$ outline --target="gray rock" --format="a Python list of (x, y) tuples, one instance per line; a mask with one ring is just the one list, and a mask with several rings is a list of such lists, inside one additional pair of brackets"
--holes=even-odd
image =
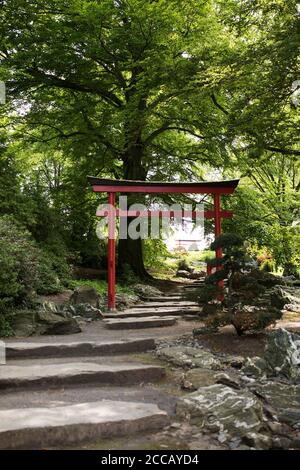
[(15, 312), (15, 314), (12, 319), (12, 328), (16, 336), (25, 337), (31, 336), (35, 333), (37, 329), (36, 318), (36, 312), (31, 310), (20, 310)]
[(241, 439), (239, 438), (233, 438), (235, 439), (231, 439), (228, 444), (230, 449), (233, 450), (237, 449), (238, 447), (240, 450), (241, 443)]
[(279, 437), (274, 437), (272, 440), (272, 448), (275, 449), (282, 450), (286, 450), (290, 448), (292, 442), (289, 438), (281, 436), (280, 437), (278, 436)]
[(139, 297), (138, 296), (126, 293), (121, 293), (123, 294), (117, 294), (116, 296), (116, 300), (117, 308), (121, 310), (124, 309), (132, 307), (139, 301)]
[(285, 310), (297, 313), (300, 313), (300, 303), (298, 304), (286, 304), (284, 308)]
[(216, 377), (216, 383), (226, 385), (232, 388), (236, 389), (240, 389), (240, 383), (237, 375), (235, 375), (228, 373), (217, 373), (215, 379)]
[(252, 388), (262, 396), (264, 397), (266, 401), (276, 408), (300, 408), (300, 385), (296, 385), (288, 383), (283, 383), (275, 381), (270, 381), (266, 383), (256, 383)]
[(133, 287), (133, 291), (138, 295), (144, 297), (151, 297), (160, 296), (163, 294), (162, 291), (161, 291), (155, 287), (149, 285), (143, 284), (135, 284)]
[(278, 418), (281, 422), (286, 424), (294, 428), (295, 429), (300, 429), (300, 409), (286, 408), (281, 410), (278, 414)]
[(245, 450), (247, 451), (252, 450), (252, 448), (244, 444), (241, 445), (236, 448), (236, 449), (240, 451), (241, 449), (241, 451)]
[(267, 425), (270, 431), (275, 434), (283, 434), (284, 432), (284, 425), (283, 427), (282, 423), (276, 421), (272, 422), (268, 421)]
[(248, 357), (245, 361), (245, 362), (241, 370), (242, 373), (248, 376), (258, 378), (266, 377), (267, 373), (269, 372), (269, 368), (267, 363), (265, 359), (258, 357), (254, 357), (250, 358)]
[(197, 367), (202, 368), (216, 370), (221, 370), (221, 364), (219, 360), (210, 352), (206, 350), (194, 347), (182, 346), (173, 346), (160, 349), (158, 349), (157, 354), (160, 358), (169, 362), (175, 365), (182, 367), (197, 368)]
[(264, 434), (255, 432), (250, 432), (252, 433), (247, 433), (243, 438), (243, 443), (258, 450), (264, 450), (268, 449), (272, 447), (272, 439), (271, 437)]
[(291, 437), (290, 448), (293, 449), (299, 450), (300, 448), (300, 437)]
[(176, 273), (176, 277), (189, 278), (190, 278), (190, 272), (185, 270), (178, 270)]
[(50, 335), (71, 334), (82, 332), (79, 326), (77, 322), (74, 318), (70, 318), (64, 317), (50, 311), (42, 310), (37, 312), (36, 318), (38, 323), (37, 328), (40, 334)]
[(96, 308), (100, 307), (99, 306), (99, 295), (96, 289), (92, 287), (86, 286), (80, 286), (75, 289), (70, 299), (70, 302), (74, 304), (89, 304)]
[(296, 379), (300, 378), (300, 336), (292, 333), (284, 329), (278, 329), (268, 335), (266, 348), (264, 357), (272, 371), (272, 375), (285, 377), (289, 379)]
[(49, 301), (43, 301), (40, 303), (39, 310), (47, 312), (58, 313), (59, 309), (58, 305), (53, 302)]
[(194, 368), (196, 369), (191, 369), (186, 372), (184, 378), (185, 381), (192, 384), (193, 389), (196, 390), (202, 387), (206, 387), (217, 383), (218, 372), (212, 370), (200, 368)]
[(229, 356), (229, 355), (222, 358), (221, 359), (222, 363), (223, 363), (237, 369), (241, 369), (245, 363), (246, 361), (246, 359), (242, 356)]
[(72, 316), (79, 316), (84, 318), (85, 319), (90, 319), (95, 320), (103, 318), (103, 316), (101, 310), (87, 303), (83, 303), (81, 304), (70, 305), (66, 307), (65, 307), (64, 311), (68, 313), (71, 313)]
[(295, 286), (296, 287), (286, 286), (277, 286), (272, 289), (271, 294), (271, 304), (276, 307), (280, 309), (284, 309), (286, 304), (292, 304), (296, 306), (300, 307), (300, 288)]
[(261, 429), (263, 417), (262, 406), (259, 400), (250, 392), (246, 390), (241, 391), (234, 390), (227, 386), (215, 384), (207, 387), (203, 387), (191, 394), (178, 400), (177, 405), (177, 415), (191, 420), (191, 422), (203, 427), (207, 427), (212, 432), (218, 432), (222, 443), (235, 437), (241, 437), (251, 432), (257, 432)]
[(217, 332), (218, 330), (218, 328), (216, 327), (200, 327), (202, 328), (197, 328), (193, 330), (193, 335), (196, 337), (202, 335), (212, 334)]

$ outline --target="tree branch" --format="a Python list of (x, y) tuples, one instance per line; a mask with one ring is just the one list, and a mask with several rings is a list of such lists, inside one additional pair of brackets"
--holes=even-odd
[(167, 123), (165, 123), (162, 127), (158, 129), (153, 132), (145, 139), (144, 144), (147, 145), (153, 141), (156, 137), (164, 132), (171, 130), (176, 130), (181, 132), (185, 132), (197, 138), (204, 140), (204, 137), (187, 128), (174, 125), (172, 126)]
[(54, 75), (51, 75), (37, 69), (29, 68), (27, 71), (30, 75), (41, 83), (47, 84), (53, 86), (60, 88), (69, 89), (89, 93), (93, 93), (101, 96), (104, 100), (117, 107), (122, 107), (123, 103), (118, 97), (108, 90), (101, 89), (98, 83), (81, 84), (67, 79), (63, 79)]
[(213, 93), (209, 96), (211, 96), (212, 101), (216, 107), (220, 110), (226, 115), (230, 114), (229, 113), (221, 104), (219, 104), (214, 94)]
[(263, 147), (267, 150), (272, 151), (270, 152), (280, 153), (284, 155), (294, 155), (298, 156), (300, 155), (300, 151), (292, 149), (285, 149), (269, 146), (268, 146)]

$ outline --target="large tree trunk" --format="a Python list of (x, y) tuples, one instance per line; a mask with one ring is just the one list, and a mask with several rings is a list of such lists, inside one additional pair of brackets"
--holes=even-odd
[[(145, 268), (143, 258), (143, 242), (141, 239), (133, 240), (128, 238), (126, 239), (119, 240), (118, 253), (118, 269), (120, 272), (124, 271), (124, 266), (128, 265), (139, 278), (144, 279), (151, 277)], [(136, 180), (145, 181), (146, 177), (146, 173), (142, 165), (142, 159), (143, 149), (141, 144), (139, 141), (127, 151), (123, 158), (124, 165), (123, 166), (123, 170), (124, 178), (130, 180)], [(128, 206), (140, 199), (135, 194), (128, 194)], [(128, 218), (128, 224), (134, 219)]]

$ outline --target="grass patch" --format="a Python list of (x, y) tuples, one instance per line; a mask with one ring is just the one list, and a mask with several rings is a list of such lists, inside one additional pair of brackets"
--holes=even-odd
[[(79, 279), (77, 280), (71, 280), (70, 282), (70, 286), (73, 290), (74, 289), (81, 286), (86, 286), (95, 288), (100, 295), (103, 296), (107, 294), (108, 285), (106, 281), (102, 280), (93, 280)], [(127, 286), (121, 285), (117, 283), (116, 286), (116, 290), (118, 294), (127, 294), (134, 295), (134, 293), (133, 289), (129, 286)]]

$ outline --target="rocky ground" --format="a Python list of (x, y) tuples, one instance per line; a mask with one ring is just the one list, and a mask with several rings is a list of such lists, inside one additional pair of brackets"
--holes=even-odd
[(156, 354), (160, 359), (167, 362), (182, 373), (179, 387), (188, 393), (179, 399), (176, 406), (177, 417), (197, 427), (198, 435), (204, 433), (223, 446), (232, 449), (287, 449), (300, 448), (300, 336), (283, 329), (277, 329), (267, 335), (266, 346), (263, 357), (248, 358), (220, 353), (213, 353), (191, 337), (186, 337), (169, 342), (161, 341), (158, 346)]
[[(105, 296), (101, 298), (93, 287), (83, 286), (77, 288), (73, 291), (69, 290), (59, 294), (37, 297), (31, 308), (18, 309), (12, 319), (12, 328), (16, 337), (23, 337), (39, 335), (70, 335), (81, 332), (87, 324), (95, 320), (99, 320), (103, 319), (103, 315), (107, 310), (107, 301)], [(135, 284), (132, 294), (117, 294), (116, 299), (118, 311), (131, 308), (139, 302), (142, 297), (149, 296), (156, 296), (161, 294), (161, 291), (154, 287), (141, 284)]]

